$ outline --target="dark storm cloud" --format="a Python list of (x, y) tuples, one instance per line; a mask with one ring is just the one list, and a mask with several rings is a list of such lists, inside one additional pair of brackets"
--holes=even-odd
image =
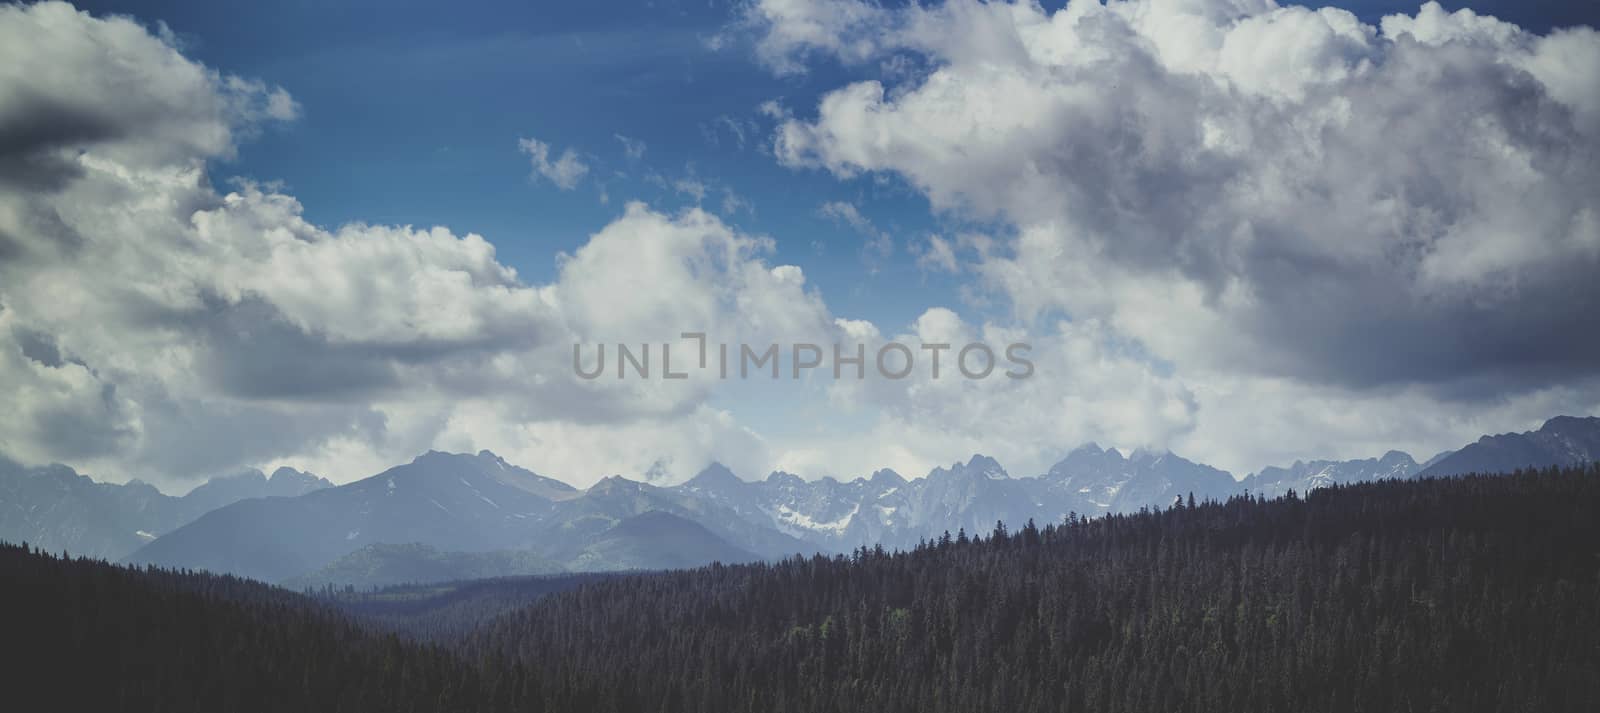
[(291, 323), (277, 307), (259, 296), (247, 296), (235, 302), (207, 293), (196, 308), (177, 310), (153, 304), (138, 305), (131, 296), (126, 306), (128, 323), (182, 335), (196, 350), (198, 373), (223, 395), (248, 400), (347, 402), (392, 396), (406, 388), (428, 385), (461, 398), (492, 394), (498, 383), (479, 374), (483, 361), (495, 355), (535, 347), (541, 334), (533, 329), (490, 331), (465, 341), (421, 340), (385, 342), (337, 340)]
[(56, 368), (62, 366), (66, 362), (54, 337), (50, 334), (30, 329), (18, 328), (13, 331), (13, 336), (20, 349), (23, 356), (33, 360), (47, 367)]
[[(128, 472), (145, 473), (171, 480), (192, 480), (238, 469), (239, 465), (280, 459), (286, 453), (304, 453), (341, 438), (381, 444), (388, 435), (384, 416), (361, 403), (300, 403), (289, 409), (280, 404), (223, 399), (211, 400), (179, 399), (151, 393), (138, 398), (143, 418), (150, 422), (137, 449), (124, 451), (122, 467)], [(342, 480), (371, 473), (326, 473)]]
[(137, 435), (127, 422), (127, 415), (112, 383), (101, 384), (100, 408), (89, 410), (56, 408), (46, 405), (34, 414), (36, 441), (64, 459), (90, 458), (121, 453), (130, 445)]
[(206, 300), (204, 311), (189, 316), (186, 329), (202, 346), (203, 372), (225, 394), (246, 399), (306, 399), (338, 401), (376, 394), (399, 385), (393, 361), (363, 346), (335, 346), (288, 323), (272, 305), (253, 297), (234, 305), (213, 298)]
[(36, 92), (23, 90), (13, 93), (0, 113), (0, 186), (28, 191), (45, 191), (58, 189), (68, 181), (81, 175), (81, 168), (74, 162), (71, 150), (94, 143), (126, 136), (129, 128), (119, 124), (117, 118)]

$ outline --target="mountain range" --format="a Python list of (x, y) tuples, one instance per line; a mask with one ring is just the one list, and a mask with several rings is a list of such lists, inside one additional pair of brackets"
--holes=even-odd
[(116, 560), (219, 507), (241, 500), (268, 497), (296, 497), (333, 485), (329, 480), (288, 468), (279, 468), (270, 477), (255, 469), (211, 479), (182, 496), (168, 496), (149, 484), (136, 480), (123, 484), (101, 483), (60, 464), (28, 468), (0, 456), (0, 540), (28, 543), (47, 550)]
[[(362, 480), (298, 497), (244, 500), (219, 508), (139, 549), (129, 562), (230, 572), (270, 582), (283, 581), (322, 569), (349, 553), (371, 545), (419, 543), (445, 551), (484, 553), (501, 550), (523, 550), (588, 571), (698, 565), (720, 558), (757, 560), (810, 549), (805, 543), (731, 513), (712, 503), (666, 489), (617, 477), (606, 478), (585, 491), (512, 465), (493, 453), (453, 454), (431, 451), (410, 462)], [(676, 543), (696, 549), (673, 554), (649, 547), (653, 538), (659, 543)], [(635, 522), (633, 517), (658, 512), (664, 516)], [(705, 532), (686, 532), (685, 523)]]
[(487, 450), (474, 454), (426, 453), (411, 462), (341, 487), (292, 471), (215, 480), (180, 498), (169, 498), (146, 484), (100, 485), (61, 466), (31, 469), (0, 462), (0, 539), (23, 540), (131, 562), (229, 572), (273, 582), (371, 585), (499, 574), (672, 568), (823, 552), (840, 553), (864, 546), (907, 548), (950, 532), (987, 532), (1000, 520), (1011, 526), (1164, 507), (1189, 499), (1218, 500), (1241, 494), (1270, 497), (1342, 484), (1585, 463), (1600, 460), (1600, 418), (1556, 417), (1530, 433), (1494, 435), (1421, 462), (1397, 450), (1369, 459), (1299, 461), (1236, 479), (1227, 472), (1165, 452), (1080, 446), (1039, 476), (1013, 477), (994, 459), (979, 454), (911, 480), (887, 468), (850, 481), (825, 478), (809, 481), (782, 471), (752, 482), (715, 463), (681, 485), (664, 487), (612, 475), (584, 490), (515, 466)]

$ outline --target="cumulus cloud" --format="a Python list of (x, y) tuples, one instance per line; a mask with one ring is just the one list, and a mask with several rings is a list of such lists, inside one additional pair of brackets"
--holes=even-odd
[[(905, 176), (942, 209), (1005, 219), (1020, 235), (978, 267), (1027, 314), (1053, 309), (1100, 318), (1166, 357), (1206, 366), (1246, 366), (1262, 373), (1359, 386), (1429, 382), (1460, 386), (1487, 378), (1551, 380), (1590, 372), (1600, 356), (1600, 338), (1581, 326), (1600, 299), (1596, 185), (1600, 187), (1600, 133), (1592, 90), (1600, 85), (1600, 37), (1586, 28), (1540, 37), (1466, 10), (1448, 15), (1436, 5), (1369, 27), (1342, 10), (1215, 2), (1074, 3), (1051, 15), (1031, 5), (954, 3), (883, 16), (879, 52), (910, 48), (938, 59), (937, 69), (895, 92), (869, 80), (828, 93), (810, 120), (790, 120), (779, 129), (778, 153), (791, 166), (818, 166), (842, 176), (884, 170)], [(846, 59), (874, 54), (773, 31), (789, 51), (831, 51)]]
[[(237, 137), (253, 132), (262, 121), (293, 119), (300, 109), (284, 90), (255, 81), (224, 75), (189, 61), (170, 45), (130, 19), (91, 20), (68, 4), (52, 2), (26, 6), (0, 6), (0, 43), (5, 61), (0, 63), (0, 186), (35, 189), (56, 187), (81, 172), (74, 160), (75, 151), (90, 145), (107, 157), (133, 161), (162, 161), (231, 156)], [(48, 45), (48, 54), (43, 57), (35, 48)]]
[[(240, 181), (227, 193), (215, 189), (206, 169), (265, 122), (293, 119), (296, 105), (283, 90), (217, 73), (182, 56), (166, 36), (123, 18), (96, 18), (61, 4), (1, 7), (0, 132), (7, 186), (0, 196), (0, 386), (10, 398), (0, 421), (0, 451), (27, 462), (64, 461), (107, 477), (140, 476), (170, 483), (249, 465), (291, 462), (342, 480), (363, 476), (431, 447), (496, 448), (581, 484), (611, 472), (640, 473), (666, 458), (673, 471), (703, 466), (717, 440), (746, 459), (764, 445), (707, 403), (708, 379), (579, 382), (571, 364), (574, 343), (667, 342), (692, 329), (726, 340), (827, 339), (836, 327), (797, 267), (767, 264), (772, 239), (740, 233), (697, 207), (669, 215), (634, 202), (572, 254), (560, 256), (558, 275), (550, 284), (529, 284), (497, 259), (494, 246), (480, 236), (433, 228), (354, 223), (329, 230), (304, 220), (298, 199), (271, 187)], [(570, 153), (550, 163), (548, 147), (529, 150), (558, 185), (578, 180)], [(628, 439), (635, 447), (598, 449), (607, 439)]]
[[(1003, 463), (1016, 476), (1041, 474), (1070, 447), (1090, 441), (1129, 446), (1172, 447), (1195, 428), (1199, 409), (1192, 391), (1177, 377), (1152, 370), (1142, 355), (1096, 320), (1062, 321), (1029, 329), (996, 323), (971, 324), (949, 308), (928, 308), (907, 330), (879, 338), (874, 330), (856, 332), (867, 345), (869, 362), (880, 346), (891, 341), (908, 346), (916, 356), (918, 371), (929, 378), (886, 379), (870, 370), (864, 379), (843, 379), (829, 386), (832, 403), (847, 411), (867, 409), (879, 416), (869, 433), (857, 434), (843, 452), (855, 455), (856, 474), (887, 465), (913, 475), (979, 452), (1003, 458)], [(786, 455), (785, 466), (802, 471), (825, 467), (826, 459), (812, 460), (831, 452), (821, 445), (815, 450), (800, 448)], [(936, 356), (940, 370), (937, 379), (930, 376)], [(981, 379), (966, 375), (986, 373), (992, 362), (994, 371)], [(1028, 345), (1013, 352), (1010, 345)]]
[[(1074, 2), (1052, 13), (1032, 3), (951, 2), (894, 9), (844, 0), (835, 4), (757, 3), (747, 14), (762, 60), (782, 74), (822, 57), (868, 69), (893, 65), (902, 69), (827, 92), (810, 116), (789, 116), (776, 131), (775, 153), (789, 167), (823, 169), (845, 180), (865, 174), (897, 174), (925, 194), (938, 212), (1009, 225), (1009, 235), (958, 253), (964, 263), (1013, 305), (1019, 323), (1066, 317), (1138, 347), (1153, 370), (1172, 369), (1195, 395), (1200, 413), (1190, 434), (1168, 442), (1204, 446), (1199, 432), (1232, 442), (1269, 418), (1235, 404), (1266, 400), (1259, 413), (1284, 414), (1296, 408), (1374, 409), (1368, 432), (1379, 433), (1377, 413), (1490, 409), (1509, 417), (1531, 404), (1593, 410), (1600, 338), (1590, 324), (1600, 301), (1600, 193), (1600, 35), (1586, 27), (1538, 35), (1468, 10), (1448, 13), (1434, 3), (1370, 26), (1346, 11), (1227, 0)], [(1290, 437), (1292, 447), (1328, 447), (1348, 456), (1358, 440), (1331, 419), (1298, 419), (1308, 433), (1324, 425), (1343, 438)], [(1242, 444), (1202, 448), (1232, 468), (1281, 451)], [(941, 241), (922, 251), (925, 265), (949, 270), (958, 255)], [(1400, 437), (1429, 443), (1452, 418), (1438, 415)]]
[[(543, 177), (562, 190), (573, 190), (589, 171), (589, 166), (582, 161), (571, 148), (566, 149), (556, 159), (551, 158), (553, 150), (549, 144), (535, 139), (523, 138), (518, 141), (519, 150), (528, 155), (535, 177)], [(628, 143), (624, 142), (625, 150), (628, 150)], [(642, 144), (639, 145), (642, 154)]]
[(757, 53), (761, 60), (778, 74), (803, 74), (806, 70), (805, 58), (814, 54), (832, 54), (848, 61), (864, 61), (878, 50), (876, 35), (893, 16), (876, 4), (854, 0), (766, 0), (748, 5), (743, 22), (759, 34)]
[[(1596, 305), (1597, 38), (1587, 29), (1535, 36), (1491, 19), (1436, 8), (1363, 26), (1347, 13), (1215, 0), (1075, 3), (1051, 15), (1030, 4), (956, 4), (898, 9), (834, 0), (823, 3), (757, 2), (744, 26), (759, 29), (758, 54), (778, 73), (798, 73), (820, 56), (886, 72), (827, 94), (814, 113), (768, 104), (780, 160), (841, 175), (900, 175), (941, 210), (993, 224), (995, 234), (930, 238), (913, 251), (925, 268), (975, 276), (1015, 310), (976, 321), (937, 307), (901, 329), (833, 315), (799, 266), (772, 263), (774, 239), (742, 231), (696, 205), (672, 212), (633, 202), (567, 255), (548, 284), (531, 284), (498, 259), (488, 239), (439, 227), (311, 224), (295, 197), (267, 184), (214, 182), (209, 172), (244, 140), (301, 112), (285, 90), (217, 72), (185, 57), (165, 33), (123, 18), (95, 18), (58, 3), (0, 7), (0, 323), (0, 451), (29, 462), (60, 460), (99, 474), (175, 481), (250, 465), (297, 464), (348, 481), (434, 448), (498, 450), (517, 462), (581, 485), (612, 472), (684, 477), (715, 457), (752, 476), (770, 467), (853, 476), (889, 464), (911, 475), (981, 450), (1027, 475), (1079, 442), (1173, 448), (1242, 472), (1290, 455), (1364, 456), (1395, 443), (1420, 451), (1600, 405), (1593, 367), (1600, 341), (1585, 320)], [(851, 379), (823, 384), (824, 420), (868, 414), (861, 428), (770, 438), (744, 424), (724, 382), (695, 369), (686, 380), (579, 380), (572, 371), (572, 345), (672, 344), (688, 357), (682, 331), (704, 331), (711, 343), (1032, 343), (1033, 378)], [(523, 139), (535, 176), (571, 190), (589, 169), (574, 151)], [(739, 210), (737, 194), (692, 174), (663, 188)], [(881, 232), (853, 203), (822, 211), (859, 230)]]

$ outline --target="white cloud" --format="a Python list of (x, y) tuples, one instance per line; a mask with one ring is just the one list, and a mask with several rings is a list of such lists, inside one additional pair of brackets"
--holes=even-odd
[[(880, 415), (871, 431), (846, 440), (850, 444), (837, 450), (852, 455), (853, 473), (869, 472), (873, 460), (913, 476), (980, 451), (999, 458), (1014, 475), (1037, 475), (1073, 446), (1090, 441), (1129, 446), (1172, 447), (1195, 428), (1200, 409), (1191, 390), (1178, 378), (1160, 375), (1140, 356), (1097, 321), (1057, 322), (1031, 331), (997, 324), (972, 325), (947, 308), (930, 308), (907, 331), (879, 339), (875, 333), (857, 333), (867, 342), (869, 362), (881, 344), (892, 341), (907, 345), (916, 354), (918, 374), (931, 374), (933, 356), (939, 354), (939, 378), (884, 379), (869, 372), (865, 380), (843, 379), (829, 388), (834, 405), (846, 410), (866, 409)], [(963, 347), (975, 343), (987, 344), (995, 359), (994, 373), (985, 378), (967, 378), (960, 372)], [(988, 362), (984, 352), (975, 348), (965, 355), (967, 371), (982, 374)], [(1031, 377), (1010, 378), (1007, 371), (1022, 375), (1028, 370), (1007, 351), (1011, 344), (1028, 344), (1014, 355), (1033, 364)], [(792, 454), (784, 464), (794, 468), (823, 466)], [(927, 345), (950, 345), (946, 350)]]
[(747, 146), (747, 142), (756, 137), (760, 130), (753, 119), (723, 114), (701, 124), (700, 129), (703, 138), (711, 147), (722, 147), (725, 139), (731, 140), (732, 147), (743, 151)]
[(819, 214), (836, 222), (848, 226), (860, 235), (866, 240), (864, 247), (866, 251), (876, 258), (886, 257), (893, 253), (894, 242), (892, 236), (886, 231), (880, 229), (852, 203), (841, 201), (830, 201), (822, 204), (818, 210)]
[(764, 0), (747, 6), (744, 21), (759, 33), (758, 56), (778, 74), (800, 74), (806, 71), (804, 56), (816, 53), (832, 54), (854, 61), (864, 60), (878, 51), (874, 36), (891, 16), (878, 5), (852, 0)]
[(931, 234), (926, 237), (925, 244), (913, 243), (913, 249), (917, 255), (916, 260), (919, 267), (925, 270), (955, 273), (959, 271), (960, 267), (954, 249), (949, 241), (941, 236)]
[[(1595, 210), (1596, 40), (1591, 30), (1533, 36), (1483, 18), (1430, 9), (1371, 29), (1338, 12), (1212, 2), (1076, 3), (1051, 16), (1030, 5), (953, 5), (895, 11), (837, 0), (828, 3), (756, 5), (762, 57), (781, 72), (799, 72), (812, 56), (893, 69), (896, 86), (862, 82), (829, 94), (809, 119), (773, 103), (762, 111), (782, 124), (775, 148), (786, 163), (848, 174), (898, 173), (944, 210), (1007, 223), (999, 236), (931, 237), (917, 255), (927, 268), (974, 274), (1016, 306), (1015, 317), (975, 323), (937, 307), (899, 331), (832, 314), (799, 265), (772, 264), (773, 238), (742, 232), (697, 206), (671, 213), (634, 202), (567, 256), (549, 284), (530, 284), (499, 260), (488, 239), (439, 227), (309, 224), (297, 199), (272, 186), (242, 183), (218, 192), (206, 171), (252, 134), (300, 113), (285, 90), (218, 73), (186, 58), (164, 37), (125, 19), (96, 19), (60, 4), (0, 7), (0, 238), (0, 390), (12, 397), (0, 419), (0, 450), (27, 461), (61, 460), (103, 476), (177, 480), (253, 464), (296, 464), (348, 481), (430, 448), (487, 449), (581, 485), (612, 472), (688, 474), (715, 457), (752, 476), (770, 467), (853, 476), (887, 464), (909, 474), (983, 450), (1025, 475), (1079, 442), (1174, 448), (1240, 471), (1296, 455), (1362, 456), (1394, 443), (1422, 451), (1565, 411), (1595, 410), (1593, 330), (1573, 327), (1597, 305), (1593, 282), (1600, 239)], [(572, 345), (678, 342), (680, 331), (705, 331), (713, 343), (950, 342), (1033, 343), (1034, 378), (849, 380), (818, 388), (838, 414), (874, 414), (863, 425), (771, 438), (739, 421), (741, 401), (805, 400), (805, 391), (734, 391), (703, 372), (682, 380), (579, 381), (571, 372)], [(589, 170), (575, 152), (523, 139), (536, 176), (571, 190)], [(743, 206), (735, 193), (692, 175), (676, 181), (696, 203), (721, 194), (725, 214)], [(851, 203), (823, 209), (853, 228), (881, 232)]]
[[(1577, 75), (1549, 55), (1592, 58), (1600, 45), (1587, 30), (1540, 38), (1491, 19), (1425, 6), (1417, 18), (1391, 17), (1378, 31), (1342, 11), (1290, 7), (1247, 10), (1225, 3), (1076, 3), (1050, 16), (1031, 5), (952, 3), (883, 20), (891, 39), (941, 60), (919, 83), (890, 92), (874, 80), (853, 84), (825, 95), (814, 120), (789, 120), (779, 130), (778, 155), (791, 166), (819, 166), (845, 178), (866, 171), (896, 172), (924, 190), (937, 208), (1005, 219), (1021, 236), (979, 266), (1027, 314), (1050, 309), (1100, 317), (1169, 358), (1318, 380), (1376, 383), (1473, 378), (1494, 370), (1522, 371), (1494, 354), (1532, 336), (1542, 348), (1600, 357), (1600, 340), (1579, 336), (1582, 312), (1566, 306), (1575, 293), (1588, 303), (1600, 299), (1590, 275), (1600, 263), (1596, 226), (1600, 125), (1586, 120), (1592, 101), (1571, 87), (1600, 82), (1600, 62)], [(1397, 348), (1437, 363), (1422, 371), (1379, 354)], [(1524, 312), (1540, 312), (1548, 327), (1530, 336)], [(1324, 335), (1298, 334), (1311, 323)], [(1463, 340), (1486, 348), (1459, 350)]]
[(695, 207), (703, 207), (711, 196), (720, 194), (721, 198), (716, 205), (722, 217), (730, 218), (741, 212), (753, 215), (755, 211), (754, 204), (731, 187), (717, 180), (699, 176), (693, 164), (685, 165), (684, 175), (673, 177), (653, 171), (645, 174), (644, 181), (660, 190), (669, 197), (682, 198)]
[[(550, 284), (529, 284), (499, 260), (487, 239), (442, 228), (351, 224), (329, 230), (305, 221), (299, 201), (275, 187), (246, 183), (221, 194), (207, 178), (207, 159), (226, 156), (263, 121), (293, 118), (295, 105), (280, 88), (224, 77), (183, 57), (162, 38), (125, 19), (96, 19), (59, 4), (0, 8), (0, 35), (11, 58), (0, 71), (0, 177), (0, 384), (11, 398), (0, 422), (0, 451), (28, 462), (61, 460), (108, 478), (138, 476), (169, 483), (249, 465), (285, 463), (314, 467), (339, 480), (351, 480), (435, 446), (501, 449), (584, 484), (607, 473), (582, 464), (637, 474), (666, 457), (674, 473), (727, 453), (749, 465), (762, 442), (707, 405), (711, 379), (582, 382), (571, 370), (573, 344), (677, 341), (681, 331), (704, 331), (723, 341), (827, 340), (836, 327), (797, 267), (769, 265), (770, 238), (742, 234), (699, 208), (668, 215), (635, 202), (568, 256)], [(548, 146), (524, 141), (542, 174), (568, 188), (581, 175), (569, 153), (551, 163)], [(598, 443), (630, 442), (596, 457)]]
[(625, 158), (632, 160), (642, 159), (648, 147), (644, 141), (619, 134), (614, 134), (614, 137), (621, 143)]
[[(758, 3), (749, 14), (762, 60), (784, 74), (821, 55), (865, 70), (893, 65), (888, 81), (859, 81), (826, 93), (811, 116), (790, 115), (776, 131), (775, 154), (789, 167), (822, 169), (842, 178), (893, 173), (924, 193), (939, 212), (1010, 226), (998, 240), (958, 253), (930, 240), (922, 264), (947, 270), (959, 258), (1011, 304), (1022, 323), (1063, 315), (1099, 330), (1107, 343), (1127, 342), (1153, 374), (1173, 373), (1194, 397), (1193, 436), (1181, 437), (1152, 421), (1127, 439), (1187, 446), (1230, 467), (1257, 467), (1288, 452), (1349, 451), (1384, 439), (1443, 448), (1489, 424), (1447, 415), (1469, 409), (1523, 425), (1540, 408), (1594, 409), (1600, 338), (1588, 324), (1600, 301), (1600, 100), (1600, 36), (1586, 27), (1537, 35), (1467, 10), (1449, 14), (1435, 4), (1367, 26), (1345, 11), (1226, 0), (1075, 2), (1052, 14), (1031, 3), (956, 2), (891, 10), (862, 2), (797, 8), (786, 2)], [(1300, 408), (1375, 414), (1364, 430), (1338, 416), (1292, 419), (1301, 425), (1269, 445), (1243, 437)], [(886, 62), (909, 53), (922, 62)], [(1406, 408), (1433, 416), (1397, 417)]]
[(542, 176), (562, 190), (573, 190), (588, 172), (589, 168), (575, 153), (571, 148), (566, 149), (557, 159), (551, 160), (552, 149), (549, 144), (535, 139), (523, 138), (518, 141), (519, 150), (529, 156), (535, 176)]

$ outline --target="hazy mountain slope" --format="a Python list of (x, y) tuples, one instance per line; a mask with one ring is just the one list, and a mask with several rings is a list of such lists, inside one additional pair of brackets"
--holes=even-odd
[(993, 458), (975, 454), (966, 464), (956, 463), (947, 468), (936, 468), (924, 478), (908, 483), (904, 511), (896, 510), (896, 514), (902, 515), (891, 542), (894, 546), (911, 547), (923, 538), (934, 539), (947, 530), (953, 534), (963, 530), (970, 534), (992, 530), (998, 520), (1015, 526), (1032, 519), (1043, 517), (1047, 509), (1026, 479), (1013, 479)]
[(552, 574), (565, 572), (562, 566), (533, 551), (525, 550), (504, 550), (488, 552), (443, 552), (426, 544), (409, 543), (405, 544), (372, 544), (344, 556), (314, 572), (285, 580), (282, 586), (297, 590), (352, 586), (360, 590), (404, 584), (425, 584), (475, 579)]
[(881, 544), (893, 547), (913, 547), (919, 540), (935, 538), (945, 531), (992, 529), (996, 520), (1021, 522), (1047, 511), (1026, 481), (1011, 478), (995, 460), (979, 455), (968, 461), (933, 470), (927, 477), (908, 481), (890, 469), (879, 470), (870, 477), (844, 481), (827, 478), (807, 481), (789, 473), (774, 472), (761, 482), (743, 481), (716, 463), (673, 491), (723, 506), (746, 520), (769, 526), (825, 551), (847, 551), (863, 545)]
[(1311, 461), (1298, 461), (1286, 468), (1270, 467), (1248, 477), (1241, 483), (1242, 487), (1253, 494), (1276, 498), (1292, 489), (1302, 495), (1315, 489), (1334, 485), (1390, 479), (1407, 479), (1417, 474), (1423, 468), (1410, 455), (1399, 451), (1390, 451), (1380, 458), (1340, 461), (1317, 460)]
[(1048, 519), (1058, 521), (1071, 512), (1090, 516), (1113, 512), (1133, 512), (1145, 507), (1163, 508), (1191, 494), (1198, 499), (1224, 499), (1240, 491), (1238, 483), (1227, 472), (1193, 462), (1171, 453), (1139, 450), (1125, 457), (1116, 449), (1102, 449), (1093, 443), (1070, 452), (1037, 480), (1042, 499), (1051, 505)]
[(778, 471), (761, 481), (745, 481), (717, 463), (690, 480), (669, 490), (717, 505), (756, 525), (766, 525), (825, 550), (844, 551), (877, 544), (905, 548), (948, 531), (987, 531), (998, 519), (1015, 528), (1030, 520), (1059, 523), (1072, 513), (1085, 516), (1169, 507), (1177, 499), (1220, 500), (1248, 491), (1275, 497), (1292, 489), (1302, 493), (1325, 486), (1413, 476), (1422, 468), (1409, 455), (1394, 451), (1377, 458), (1342, 461), (1302, 461), (1285, 468), (1268, 468), (1240, 482), (1224, 471), (1165, 452), (1140, 450), (1128, 455), (1091, 444), (1072, 450), (1041, 477), (1012, 478), (996, 460), (982, 456), (931, 471), (926, 477), (908, 480), (887, 469), (849, 482), (826, 478), (809, 481)]
[(181, 498), (167, 495), (147, 483), (133, 481), (126, 484), (98, 483), (62, 464), (30, 468), (0, 457), (0, 539), (28, 543), (46, 549), (113, 559), (124, 557), (152, 540), (195, 519), (212, 509), (244, 499), (276, 495), (298, 495), (332, 485), (327, 480), (289, 469), (279, 469), (270, 480), (258, 471), (212, 479)]
[[(908, 548), (949, 531), (987, 532), (998, 520), (1015, 529), (1027, 521), (1060, 522), (1072, 513), (1085, 516), (1168, 508), (1177, 500), (1223, 500), (1240, 493), (1274, 496), (1293, 490), (1304, 494), (1330, 485), (1475, 471), (1502, 472), (1525, 466), (1582, 463), (1600, 456), (1600, 419), (1559, 417), (1536, 432), (1487, 437), (1460, 450), (1439, 455), (1426, 467), (1398, 450), (1370, 459), (1299, 461), (1287, 467), (1267, 468), (1239, 482), (1226, 472), (1166, 452), (1141, 450), (1128, 454), (1090, 444), (1073, 450), (1039, 477), (1012, 478), (996, 460), (980, 455), (909, 481), (889, 470), (843, 482), (829, 478), (810, 481), (779, 471), (760, 481), (746, 481), (716, 463), (682, 485), (664, 488), (613, 475), (582, 491), (515, 467), (484, 451), (475, 456), (432, 453), (367, 480), (298, 497), (242, 502), (207, 515), (143, 548), (132, 560), (231, 571), (275, 581), (308, 573), (370, 544), (419, 542), (444, 552), (533, 550), (569, 567), (669, 567), (701, 557), (679, 558), (665, 551), (628, 549), (585, 551), (629, 519), (656, 511), (694, 522), (737, 550), (770, 560), (796, 553), (849, 551), (863, 545)], [(94, 517), (81, 513), (61, 521), (80, 528)]]
[(235, 475), (214, 478), (196, 487), (180, 498), (184, 522), (188, 522), (214, 509), (245, 499), (260, 497), (295, 497), (333, 486), (331, 482), (315, 475), (282, 466), (269, 476), (254, 468)]
[(539, 547), (540, 524), (550, 518), (557, 502), (577, 496), (577, 489), (510, 465), (486, 450), (476, 455), (430, 452), (406, 464), (356, 482), (296, 497), (249, 500), (216, 510), (138, 550), (127, 561), (230, 572), (267, 581), (280, 581), (322, 568), (347, 553), (376, 543), (421, 542), (441, 550), (475, 552)]
[(155, 535), (177, 525), (180, 519), (180, 508), (175, 498), (165, 496), (152, 486), (138, 482), (122, 485), (98, 483), (61, 464), (28, 469), (10, 462), (0, 461), (0, 539), (15, 542), (25, 542), (53, 552), (66, 551), (96, 557), (118, 557), (134, 550), (153, 539)]
[[(628, 531), (613, 531), (619, 524), (645, 513), (662, 512), (699, 523), (729, 547), (706, 546), (717, 557), (748, 559), (815, 551), (812, 546), (742, 518), (713, 503), (623, 478), (608, 478), (585, 492), (511, 465), (486, 450), (476, 455), (430, 452), (406, 464), (357, 482), (296, 497), (244, 501), (212, 512), (138, 550), (127, 561), (234, 573), (274, 582), (302, 577), (325, 582), (324, 568), (369, 545), (419, 542), (440, 552), (482, 553), (500, 550), (525, 551), (559, 561), (582, 556), (585, 548)], [(660, 568), (707, 562), (695, 551), (683, 553), (614, 544), (584, 555), (582, 565), (607, 569)], [(441, 563), (428, 560), (388, 561), (397, 553), (385, 550), (379, 563), (370, 552), (334, 569), (355, 577), (366, 566), (394, 574), (416, 572), (443, 579), (458, 578), (453, 567), (472, 568), (482, 563)]]
[(765, 557), (775, 558), (798, 553), (808, 554), (817, 550), (817, 546), (782, 532), (757, 514), (733, 507), (725, 501), (674, 488), (664, 488), (615, 476), (601, 480), (578, 497), (564, 504), (551, 523), (547, 540), (552, 542), (581, 541), (606, 531), (628, 518), (654, 511), (666, 512), (700, 524), (715, 534), (740, 548)]
[(1419, 474), (1425, 477), (1449, 476), (1470, 473), (1505, 473), (1519, 468), (1578, 465), (1600, 461), (1600, 418), (1559, 416), (1547, 421), (1536, 431), (1485, 436), (1430, 465)]
[(713, 562), (732, 563), (756, 561), (763, 557), (736, 547), (697, 522), (663, 511), (650, 511), (623, 520), (565, 559), (566, 566), (573, 571), (610, 571), (644, 569), (676, 569), (702, 566)]
[(754, 482), (741, 480), (719, 464), (714, 463), (693, 479), (671, 490), (716, 504), (750, 522), (771, 528), (824, 551), (845, 551), (862, 542), (884, 542), (894, 538), (906, 519), (896, 515), (905, 501), (907, 481), (889, 469), (880, 470), (871, 477), (842, 482), (829, 478), (807, 481), (789, 473), (775, 471), (763, 481)]

